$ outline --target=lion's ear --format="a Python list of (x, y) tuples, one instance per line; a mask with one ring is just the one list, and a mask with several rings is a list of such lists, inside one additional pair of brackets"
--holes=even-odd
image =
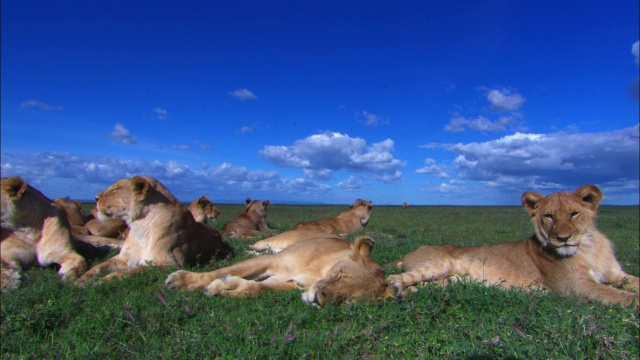
[(268, 200), (267, 200), (263, 202), (263, 207), (266, 208), (270, 205), (270, 201)]
[(245, 201), (245, 202), (247, 206), (251, 203), (251, 199), (249, 198), (248, 197)]
[(588, 204), (586, 205), (594, 211), (598, 208), (600, 202), (603, 196), (601, 190), (597, 187), (593, 185), (585, 185), (575, 190), (574, 194), (580, 198), (584, 202)]
[(131, 182), (132, 190), (136, 199), (136, 200), (140, 201), (145, 199), (148, 194), (150, 186), (149, 180), (144, 177), (140, 176), (135, 176), (130, 180)]
[(544, 196), (538, 193), (534, 192), (524, 192), (521, 198), (521, 201), (525, 209), (532, 217), (535, 216), (540, 201), (544, 199)]
[(352, 246), (354, 253), (359, 255), (364, 258), (369, 258), (372, 249), (375, 242), (374, 240), (368, 237), (359, 237)]
[(2, 180), (2, 186), (3, 190), (7, 193), (12, 201), (18, 200), (23, 195), (27, 188), (27, 184), (25, 180), (17, 176), (13, 176)]

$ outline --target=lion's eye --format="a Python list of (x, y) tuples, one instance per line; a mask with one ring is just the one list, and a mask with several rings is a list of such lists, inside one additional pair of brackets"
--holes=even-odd
[(580, 213), (576, 211), (570, 213), (571, 218), (577, 218), (575, 217), (579, 216)]

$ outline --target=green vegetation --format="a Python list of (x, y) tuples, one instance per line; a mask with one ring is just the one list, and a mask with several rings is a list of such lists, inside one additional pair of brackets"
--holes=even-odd
[[(33, 359), (220, 358), (224, 359), (247, 358), (365, 358), (386, 359), (393, 356), (401, 358), (628, 358), (637, 359), (640, 355), (638, 312), (618, 306), (611, 307), (540, 292), (508, 291), (467, 281), (456, 282), (445, 288), (430, 283), (406, 300), (348, 306), (330, 305), (318, 310), (302, 303), (299, 292), (273, 293), (248, 299), (209, 298), (198, 292), (169, 291), (161, 286), (167, 275), (176, 269), (155, 269), (131, 276), (122, 281), (80, 289), (60, 282), (54, 269), (32, 269), (26, 272), (20, 289), (2, 295), (1, 332), (2, 359)], [(525, 239), (534, 232), (523, 209), (516, 207), (408, 207), (375, 206), (368, 226), (359, 233), (348, 236), (349, 241), (365, 233), (377, 241), (371, 257), (383, 264), (393, 261), (422, 244), (478, 245)], [(615, 242), (619, 261), (628, 273), (639, 275), (639, 209), (635, 207), (602, 207), (598, 227)], [(288, 230), (298, 221), (334, 216), (347, 206), (295, 206), (272, 204), (266, 221), (278, 232)], [(231, 240), (235, 253), (231, 258), (211, 263), (196, 271), (206, 271), (245, 259), (246, 241)], [(218, 205), (222, 213), (213, 226), (219, 229), (243, 209), (243, 205)]]

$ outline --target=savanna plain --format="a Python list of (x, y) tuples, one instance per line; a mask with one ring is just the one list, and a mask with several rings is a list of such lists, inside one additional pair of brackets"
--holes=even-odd
[[(352, 305), (328, 305), (321, 308), (310, 307), (300, 300), (300, 292), (268, 293), (252, 298), (207, 297), (201, 292), (170, 291), (163, 286), (163, 280), (177, 268), (154, 269), (129, 276), (123, 280), (82, 288), (60, 282), (55, 269), (33, 269), (24, 272), (22, 284), (17, 290), (3, 293), (1, 305), (2, 359), (109, 359), (146, 358), (241, 359), (260, 358), (281, 359), (368, 358), (522, 358), (531, 359), (596, 358), (637, 359), (640, 355), (638, 312), (628, 308), (584, 302), (537, 290), (505, 290), (498, 287), (487, 287), (464, 278), (447, 286), (428, 284), (407, 298)], [(382, 265), (393, 261), (423, 244), (481, 245), (523, 240), (533, 234), (533, 227), (522, 207), (492, 207), (374, 206), (369, 223), (363, 230), (345, 237), (351, 241), (364, 234), (376, 240), (371, 257)], [(598, 228), (615, 244), (618, 259), (625, 271), (640, 276), (640, 216), (638, 207), (604, 207), (599, 208)], [(276, 203), (268, 208), (267, 224), (277, 233), (291, 229), (297, 222), (335, 216), (348, 206), (281, 205)], [(235, 252), (226, 259), (212, 262), (191, 271), (208, 271), (249, 258), (248, 245), (261, 238), (250, 240), (227, 239)], [(222, 213), (211, 225), (218, 229), (241, 212), (244, 204), (217, 204)], [(112, 251), (90, 259), (93, 265), (116, 252)], [(85, 208), (88, 212), (95, 204), (86, 203)]]

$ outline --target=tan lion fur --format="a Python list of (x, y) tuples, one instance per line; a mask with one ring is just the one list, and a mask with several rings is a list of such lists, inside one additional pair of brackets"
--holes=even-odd
[(306, 221), (300, 222), (294, 226), (293, 230), (316, 230), (334, 234), (345, 235), (360, 230), (368, 223), (371, 211), (373, 206), (371, 201), (357, 199), (354, 204), (350, 205), (350, 209), (342, 212), (334, 217), (305, 222)]
[(106, 275), (103, 280), (121, 277), (131, 272), (141, 270), (149, 266), (160, 266), (177, 265), (181, 267), (190, 264), (207, 262), (214, 256), (225, 256), (225, 246), (218, 231), (204, 224), (196, 222), (187, 208), (183, 205), (156, 179), (142, 176), (135, 176), (131, 178), (119, 180), (95, 196), (99, 218), (109, 217), (120, 218), (128, 224), (129, 231), (119, 254), (93, 267), (80, 278), (78, 283), (84, 283), (98, 276)]
[(266, 220), (267, 209), (270, 204), (269, 200), (262, 202), (258, 200), (252, 201), (249, 197), (246, 200), (246, 206), (243, 212), (237, 217), (225, 224), (221, 231), (223, 237), (228, 237), (243, 238), (245, 239), (264, 234), (270, 230), (267, 225)]
[(56, 198), (54, 201), (55, 204), (63, 208), (67, 215), (68, 220), (70, 224), (72, 233), (82, 235), (88, 235), (89, 231), (83, 226), (93, 217), (91, 215), (87, 215), (84, 210), (80, 201), (76, 200), (72, 200), (68, 198)]
[(54, 264), (60, 264), (59, 273), (63, 279), (74, 280), (84, 273), (88, 267), (84, 258), (77, 253), (73, 245), (70, 227), (66, 212), (35, 188), (30, 185), (21, 177), (1, 178), (1, 240), (0, 247), (1, 269), (1, 290), (11, 289), (18, 286), (21, 275), (21, 270), (37, 265), (44, 267)]
[[(594, 185), (586, 185), (573, 192), (558, 192), (545, 197), (539, 193), (527, 192), (522, 195), (522, 202), (535, 228), (535, 235), (523, 242), (518, 242), (476, 247), (461, 247), (449, 245), (433, 246), (422, 246), (391, 265), (403, 266), (405, 273), (388, 276), (388, 281), (404, 295), (407, 287), (426, 281), (441, 280), (460, 274), (468, 274), (472, 279), (486, 280), (488, 284), (503, 284), (510, 287), (525, 287), (533, 284), (569, 296), (574, 296), (583, 300), (597, 301), (607, 304), (622, 304), (629, 306), (634, 301), (638, 307), (639, 278), (625, 273), (616, 259), (612, 242), (596, 229), (596, 212), (603, 193)], [(621, 284), (625, 278), (628, 282), (629, 292), (606, 284)]]
[(365, 300), (392, 296), (393, 292), (387, 285), (382, 268), (369, 257), (374, 241), (366, 237), (360, 237), (352, 244), (341, 238), (325, 233), (322, 237), (298, 241), (277, 254), (264, 255), (207, 273), (198, 273), (179, 271), (170, 274), (164, 284), (171, 289), (195, 290), (204, 288), (206, 295), (217, 295), (233, 297), (257, 295), (265, 291), (284, 291), (300, 288), (305, 289), (301, 299), (307, 303), (321, 306), (333, 300), (340, 303), (346, 300), (356, 302)]
[(275, 253), (279, 252), (297, 241), (305, 239), (322, 238), (326, 237), (327, 233), (323, 231), (313, 230), (291, 230), (260, 240), (248, 247), (259, 253), (264, 252)]
[(190, 205), (188, 209), (192, 214), (195, 220), (201, 223), (206, 223), (210, 220), (215, 220), (219, 216), (220, 212), (213, 202), (212, 203), (206, 195), (201, 197), (194, 200)]
[(94, 218), (90, 220), (85, 224), (85, 228), (93, 235), (125, 240), (128, 231), (128, 227), (125, 221), (119, 218), (108, 218), (104, 217), (101, 219), (98, 218), (98, 210), (94, 207), (91, 212)]

